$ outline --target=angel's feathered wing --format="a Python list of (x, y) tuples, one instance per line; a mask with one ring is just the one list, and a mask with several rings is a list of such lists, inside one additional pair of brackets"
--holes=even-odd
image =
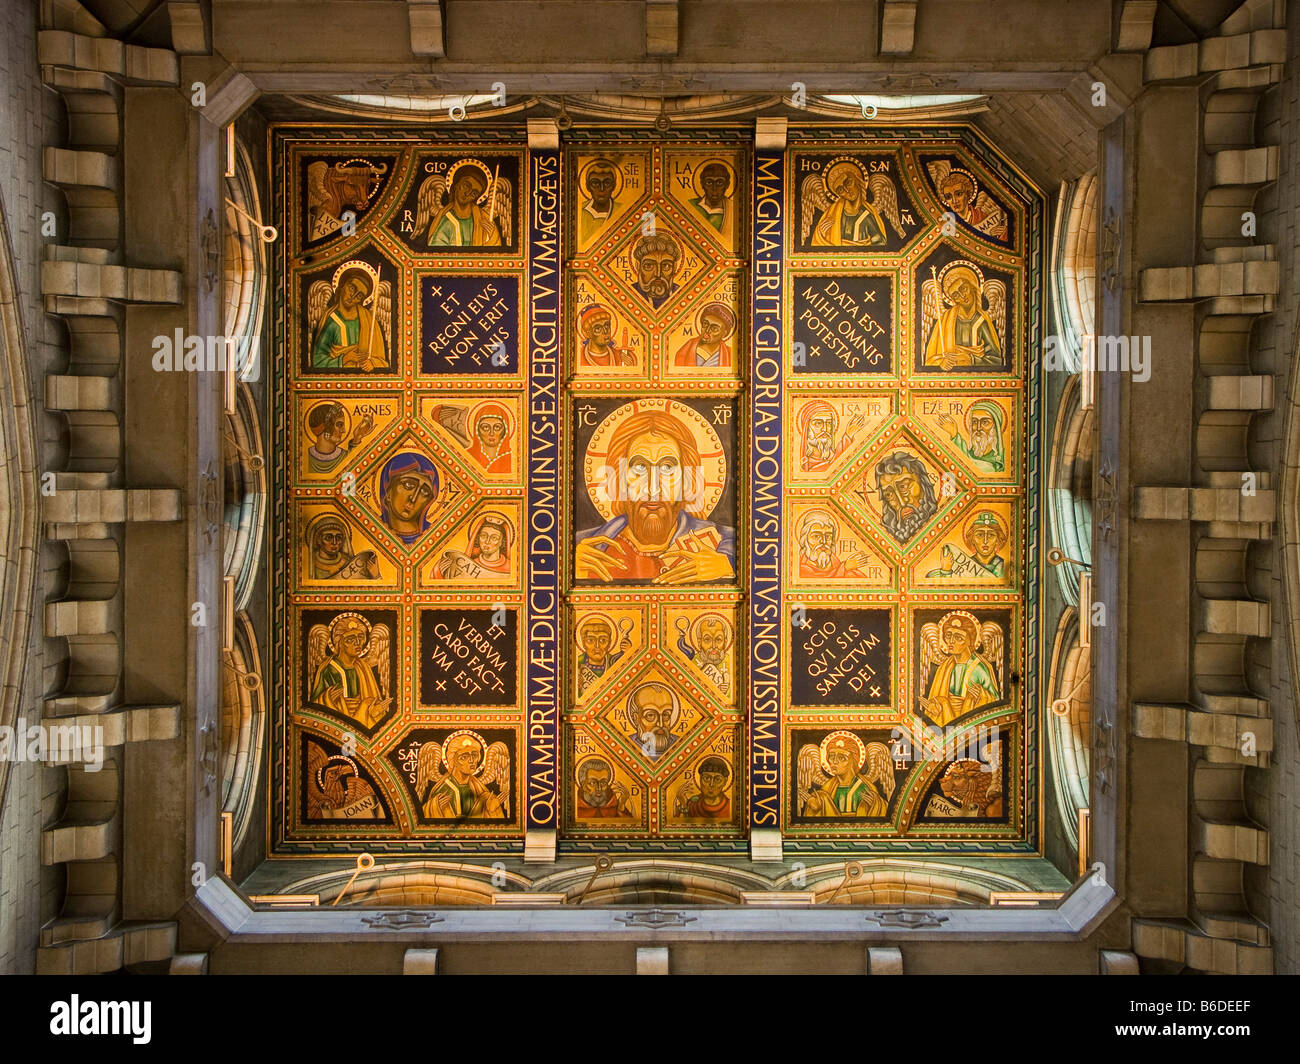
[(389, 696), (390, 664), (389, 654), (391, 638), (389, 628), (384, 624), (374, 624), (370, 631), (369, 648), (364, 660), (374, 668), (383, 697)]
[(872, 195), (872, 204), (890, 224), (901, 239), (905, 235), (901, 222), (897, 190), (892, 180), (885, 173), (877, 173), (870, 176), (869, 185)]
[(435, 786), (441, 781), (444, 775), (441, 771), (442, 755), (442, 747), (438, 742), (430, 740), (418, 746), (415, 785), (415, 792), (418, 800), (422, 802), (426, 796), (430, 785)]
[(920, 664), (919, 673), (917, 678), (919, 683), (924, 684), (928, 678), (931, 667), (941, 662), (945, 655), (940, 642), (940, 625), (934, 621), (922, 625), (921, 630)]
[(820, 174), (813, 173), (805, 177), (800, 184), (800, 211), (802, 220), (801, 231), (801, 243), (806, 244), (813, 230), (814, 220), (818, 213), (825, 210), (830, 204), (831, 200), (823, 178)]
[(510, 816), (509, 804), (510, 794), (510, 755), (507, 746), (501, 741), (490, 744), (486, 749), (481, 779), (485, 785), (497, 783), (499, 798), (506, 816)]
[(820, 768), (820, 750), (817, 744), (808, 743), (800, 748), (797, 761), (797, 791), (801, 808), (808, 800), (814, 789), (824, 783), (827, 778)]
[(328, 165), (325, 161), (319, 160), (307, 166), (307, 177), (309, 205), (313, 208), (325, 202), (328, 198), (328, 194), (325, 188), (325, 181)]
[(506, 179), (498, 176), (495, 180), (490, 203), (486, 207), (500, 233), (502, 245), (512, 244), (513, 222), (512, 215), (513, 195), (512, 184)]
[(941, 190), (951, 170), (951, 163), (946, 160), (936, 160), (927, 163), (927, 171), (936, 189)]
[(989, 279), (984, 284), (983, 291), (989, 307), (989, 315), (992, 320), (1003, 350), (1006, 351), (1006, 286), (1002, 281), (995, 279)]
[(317, 334), (326, 309), (333, 297), (334, 291), (332, 284), (328, 281), (322, 279), (312, 283), (308, 290), (307, 304), (308, 308), (308, 321), (309, 331), (313, 340)]
[(383, 281), (379, 283), (377, 295), (373, 305), (373, 309), (377, 323), (382, 332), (386, 352), (392, 352), (392, 290), (390, 281)]
[(923, 280), (921, 305), (922, 315), (921, 342), (923, 346), (927, 343), (940, 314), (940, 300), (938, 282), (933, 278)]
[(887, 801), (892, 797), (895, 784), (893, 761), (889, 748), (883, 743), (873, 742), (867, 744), (864, 775), (877, 785)]
[(982, 656), (990, 668), (997, 683), (999, 696), (1003, 695), (1004, 683), (1002, 674), (1004, 637), (1000, 626), (994, 622), (988, 621), (981, 626), (980, 633), (982, 652)]
[(308, 639), (307, 672), (308, 689), (306, 693), (310, 698), (312, 688), (315, 684), (317, 676), (321, 667), (329, 657), (328, 645), (329, 641), (328, 628), (322, 624), (317, 624), (310, 629)]
[(440, 209), (446, 186), (445, 176), (435, 173), (423, 181), (417, 194), (417, 207), (415, 227), (415, 235), (426, 234), (427, 228), (435, 213)]

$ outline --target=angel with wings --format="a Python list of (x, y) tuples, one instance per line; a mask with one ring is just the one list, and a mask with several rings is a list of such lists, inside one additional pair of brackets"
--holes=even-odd
[(884, 817), (894, 790), (893, 762), (888, 745), (878, 742), (866, 743), (851, 731), (830, 732), (820, 744), (806, 743), (799, 750), (797, 765), (797, 789), (803, 817)]
[(460, 159), (444, 173), (436, 173), (423, 180), (417, 195), (417, 215), (414, 229), (415, 235), (424, 234), (428, 247), (502, 247), (512, 244), (511, 221), (512, 188), (510, 182), (497, 171), (490, 172), (485, 164), (477, 159)]
[(850, 159), (837, 159), (823, 173), (811, 173), (803, 179), (800, 186), (802, 228), (800, 241), (813, 247), (840, 247), (847, 246), (882, 247), (888, 243), (885, 221), (889, 222), (900, 239), (905, 236), (900, 217), (898, 192), (893, 181), (886, 173), (878, 172), (867, 176), (860, 164)]
[(948, 160), (937, 160), (927, 163), (927, 170), (946, 207), (978, 232), (1002, 241), (1007, 239), (1007, 214), (986, 191), (981, 190), (973, 175), (965, 169), (954, 167)]
[(331, 281), (317, 280), (308, 289), (308, 322), (312, 337), (311, 350), (311, 366), (324, 369), (359, 369), (368, 373), (390, 365), (392, 302), (391, 283), (381, 280), (375, 268), (361, 260), (351, 260), (342, 264), (335, 272)]
[(329, 625), (317, 624), (311, 628), (308, 638), (308, 675), (310, 679), (310, 701), (327, 707), (342, 716), (354, 720), (367, 729), (374, 727), (388, 715), (393, 700), (389, 689), (390, 671), (390, 631), (386, 624), (372, 624), (359, 614), (345, 611), (334, 618)]
[(1004, 635), (1001, 627), (993, 621), (980, 622), (969, 612), (958, 610), (944, 615), (940, 621), (923, 624), (921, 630), (920, 665), (918, 679), (922, 681), (934, 670), (926, 695), (920, 698), (923, 714), (936, 725), (942, 726), (975, 710), (998, 701), (1003, 697), (1002, 668)]
[(475, 731), (463, 730), (451, 733), (442, 744), (432, 740), (420, 744), (417, 752), (415, 774), (416, 795), (424, 817), (434, 819), (509, 819), (510, 753), (505, 743), (498, 741), (489, 745)]
[(923, 365), (941, 367), (944, 371), (959, 368), (1001, 367), (1004, 360), (1006, 323), (1006, 286), (1002, 281), (990, 278), (986, 280), (978, 266), (969, 260), (955, 260), (937, 272), (931, 267), (931, 277), (922, 283), (922, 335), (926, 336)]

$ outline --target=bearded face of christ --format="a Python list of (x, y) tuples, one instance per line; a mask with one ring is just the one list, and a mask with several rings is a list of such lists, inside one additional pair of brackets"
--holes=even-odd
[(624, 507), (631, 535), (643, 545), (658, 547), (666, 546), (675, 531), (679, 514), (684, 506), (684, 476), (680, 450), (676, 442), (669, 437), (650, 432), (632, 439), (627, 459), (625, 484), (626, 490)]

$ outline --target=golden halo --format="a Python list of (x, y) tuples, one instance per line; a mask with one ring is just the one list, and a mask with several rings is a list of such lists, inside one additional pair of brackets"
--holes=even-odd
[(955, 267), (963, 267), (975, 273), (980, 291), (980, 299), (981, 305), (983, 298), (982, 293), (986, 281), (983, 273), (977, 264), (969, 260), (957, 259), (949, 263), (937, 272), (937, 279), (940, 298), (944, 306), (952, 306), (953, 304), (944, 287), (946, 274)]
[(441, 745), (442, 753), (442, 761), (448, 772), (451, 772), (451, 765), (447, 757), (447, 751), (454, 740), (461, 736), (468, 736), (479, 744), (480, 751), (480, 762), (474, 773), (475, 777), (482, 773), (486, 760), (485, 756), (487, 744), (477, 732), (463, 728), (448, 735)]
[(645, 398), (632, 401), (615, 409), (602, 420), (590, 437), (583, 460), (584, 481), (592, 504), (606, 522), (613, 516), (614, 493), (618, 488), (619, 469), (606, 463), (608, 441), (615, 429), (629, 417), (639, 413), (654, 412), (664, 414), (683, 422), (691, 430), (700, 453), (703, 481), (701, 505), (687, 511), (698, 517), (707, 518), (717, 506), (727, 479), (727, 460), (720, 437), (703, 415), (681, 402), (668, 398)]
[(359, 269), (367, 274), (371, 279), (371, 289), (366, 298), (362, 301), (362, 305), (366, 305), (372, 302), (378, 294), (380, 282), (378, 270), (370, 264), (360, 260), (348, 260), (340, 265), (333, 274), (331, 284), (333, 289), (337, 291), (340, 277), (347, 270), (353, 268)]
[(332, 652), (338, 648), (335, 637), (335, 629), (344, 620), (353, 619), (357, 620), (364, 626), (366, 633), (366, 643), (358, 656), (364, 655), (369, 649), (371, 625), (362, 615), (354, 612), (346, 612), (338, 614), (331, 622), (328, 629), (329, 641), (329, 648)]
[(712, 619), (721, 622), (726, 636), (726, 641), (724, 645), (724, 651), (730, 649), (734, 640), (734, 632), (726, 617), (719, 613), (712, 612), (699, 615), (692, 625), (691, 630), (692, 640), (698, 647), (698, 633), (704, 621)]
[(822, 178), (827, 192), (834, 196), (839, 198), (830, 185), (830, 172), (840, 164), (849, 164), (857, 170), (864, 190), (869, 187), (869, 175), (859, 159), (849, 156), (837, 156), (828, 163), (822, 172)]
[(471, 432), (484, 408), (493, 407), (498, 408), (489, 412), (495, 415), (501, 416), (505, 423), (504, 439), (512, 439), (515, 429), (515, 419), (513, 413), (505, 402), (495, 399), (488, 399), (475, 404), (469, 409), (468, 420), (471, 427)]
[(323, 793), (323, 773), (333, 761), (342, 761), (347, 763), (351, 767), (353, 775), (360, 779), (359, 773), (354, 760), (344, 755), (333, 755), (328, 757), (324, 763), (317, 769), (316, 776), (316, 782), (318, 787)]
[(345, 421), (345, 432), (350, 431), (351, 427), (351, 418), (346, 406), (338, 400), (332, 399), (323, 399), (312, 403), (305, 409), (303, 420), (303, 428), (309, 433), (311, 432), (310, 425), (311, 415), (316, 409), (326, 406), (337, 406), (343, 414)]
[(605, 156), (601, 156), (588, 161), (578, 170), (577, 187), (581, 195), (586, 191), (585, 181), (588, 171), (600, 165), (613, 169), (616, 177), (616, 184), (611, 196), (611, 201), (616, 201), (623, 190), (624, 184), (623, 174), (616, 162)]
[(484, 174), (485, 186), (484, 192), (474, 201), (480, 206), (493, 189), (493, 175), (485, 163), (475, 158), (467, 157), (456, 162), (448, 168), (446, 179), (446, 187), (448, 198), (457, 171), (463, 166), (470, 165), (477, 167)]
[(387, 164), (383, 165), (382, 169), (368, 159), (357, 157), (346, 161), (342, 166), (349, 167), (355, 163), (364, 163), (371, 171), (371, 177), (366, 195), (367, 207), (369, 206), (369, 201), (379, 186), (382, 174), (387, 172)]
[(711, 164), (718, 164), (725, 168), (728, 174), (729, 180), (728, 191), (723, 198), (730, 198), (736, 192), (736, 177), (734, 165), (722, 158), (712, 157), (704, 160), (697, 168), (692, 176), (692, 187), (698, 197), (703, 198), (705, 193), (700, 184), (701, 173)]
[(827, 757), (827, 746), (834, 740), (845, 738), (851, 740), (857, 751), (857, 765), (854, 772), (860, 771), (866, 760), (866, 752), (865, 745), (860, 738), (851, 732), (842, 730), (829, 733), (822, 741), (819, 746), (819, 754), (820, 764), (824, 772), (833, 776), (834, 774), (829, 765)]
[(942, 181), (936, 182), (936, 186), (942, 195), (943, 187), (953, 175), (961, 175), (967, 178), (970, 182), (972, 186), (972, 196), (978, 195), (980, 188), (979, 183), (971, 172), (964, 168), (951, 165), (949, 171)]
[(617, 627), (611, 618), (602, 613), (589, 613), (583, 615), (576, 623), (574, 627), (574, 640), (579, 649), (583, 649), (581, 644), (580, 633), (588, 624), (594, 621), (603, 622), (606, 627), (610, 640), (611, 650), (615, 648), (618, 635)]

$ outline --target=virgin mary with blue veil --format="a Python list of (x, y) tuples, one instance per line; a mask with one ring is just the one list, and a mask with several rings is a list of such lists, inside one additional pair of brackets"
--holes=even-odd
[(416, 452), (399, 452), (386, 463), (381, 472), (379, 486), (381, 505), (381, 521), (409, 547), (429, 528), (428, 510), (439, 494), (439, 479), (437, 469), (430, 459)]

